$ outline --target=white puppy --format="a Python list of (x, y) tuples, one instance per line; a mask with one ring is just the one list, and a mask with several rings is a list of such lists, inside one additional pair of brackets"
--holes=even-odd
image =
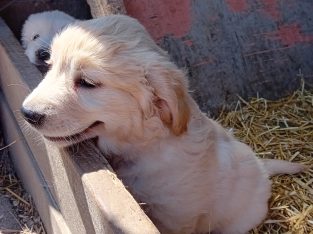
[(25, 53), (29, 59), (33, 64), (40, 65), (45, 65), (45, 60), (49, 59), (50, 53), (50, 45), (52, 40), (55, 35), (59, 32), (66, 26), (71, 23), (75, 21), (75, 19), (69, 15), (63, 12), (56, 10), (52, 11), (47, 11), (30, 15), (23, 25), (22, 34), (22, 44), (25, 50)]
[(303, 169), (302, 165), (276, 160), (259, 160), (248, 146), (238, 141), (218, 124), (201, 112), (189, 93), (186, 76), (153, 41), (143, 27), (135, 20), (126, 16), (109, 16), (79, 23), (70, 26), (53, 40), (51, 50), (50, 69), (45, 78), (23, 103), (22, 112), (26, 120), (48, 140), (59, 146), (64, 146), (97, 136), (102, 151), (111, 153), (111, 161), (118, 175), (139, 201), (144, 202), (150, 207), (149, 215), (163, 233), (207, 233), (212, 231), (222, 233), (245, 233), (260, 223), (265, 218), (268, 209), (267, 202), (271, 193), (271, 183), (268, 176), (278, 173), (296, 173)]

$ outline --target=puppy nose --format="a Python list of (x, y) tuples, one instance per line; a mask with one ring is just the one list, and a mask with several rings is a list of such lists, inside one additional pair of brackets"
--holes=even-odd
[(45, 49), (40, 49), (38, 50), (37, 50), (36, 54), (38, 59), (43, 62), (49, 59), (50, 58), (50, 54), (49, 51), (48, 51)]
[(38, 127), (39, 126), (43, 124), (45, 118), (45, 114), (40, 113), (35, 111), (33, 111), (24, 107), (22, 107), (21, 110), (21, 112), (23, 116), (26, 121), (34, 126)]

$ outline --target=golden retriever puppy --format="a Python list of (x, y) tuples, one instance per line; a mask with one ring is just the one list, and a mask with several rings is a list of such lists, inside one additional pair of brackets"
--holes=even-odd
[(302, 165), (276, 160), (259, 160), (248, 146), (241, 143), (228, 133), (217, 123), (202, 113), (188, 92), (188, 85), (186, 76), (153, 41), (141, 24), (128, 16), (106, 16), (108, 17), (74, 23), (53, 39), (51, 50), (51, 68), (44, 79), (26, 99), (21, 110), (26, 120), (48, 140), (60, 146), (65, 146), (98, 136), (101, 150), (110, 153), (112, 162), (117, 174), (127, 186), (138, 201), (144, 202), (150, 207), (148, 214), (163, 233), (245, 233), (260, 223), (265, 217), (268, 209), (267, 204), (271, 192), (269, 176), (278, 173), (297, 173), (303, 169)]

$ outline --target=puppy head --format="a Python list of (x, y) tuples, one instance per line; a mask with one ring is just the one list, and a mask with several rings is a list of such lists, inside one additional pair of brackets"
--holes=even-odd
[(26, 120), (39, 131), (49, 140), (61, 145), (66, 145), (99, 135), (113, 136), (117, 139), (131, 138), (132, 136), (144, 137), (148, 121), (161, 125), (165, 129), (169, 129), (170, 134), (180, 135), (186, 130), (189, 119), (189, 113), (187, 83), (184, 73), (169, 61), (167, 54), (156, 45), (141, 25), (135, 20), (126, 16), (108, 16), (103, 18), (77, 23), (70, 26), (54, 39), (52, 43), (50, 63), (51, 67), (46, 76), (36, 89), (27, 97), (23, 104), (22, 112)]
[(54, 10), (56, 11), (48, 11), (40, 13), (33, 14), (28, 17), (23, 26), (22, 33), (22, 44), (25, 50), (25, 53), (31, 62), (37, 65), (45, 65), (45, 60), (49, 59), (50, 53), (50, 45), (53, 37), (59, 32), (67, 25), (75, 21), (74, 18), (60, 11)]

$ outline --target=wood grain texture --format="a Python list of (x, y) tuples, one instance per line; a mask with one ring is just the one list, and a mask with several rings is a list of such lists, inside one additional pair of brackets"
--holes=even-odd
[(52, 197), (47, 185), (46, 181), (43, 177), (42, 172), (39, 168), (34, 156), (35, 152), (31, 152), (29, 146), (24, 139), (24, 135), (22, 134), (10, 107), (0, 91), (0, 112), (1, 110), (0, 120), (5, 138), (6, 142), (16, 142), (10, 148), (10, 155), (14, 164), (15, 170), (22, 181), (25, 189), (31, 194), (37, 209), (44, 224), (47, 233), (56, 234), (69, 234), (71, 233), (55, 201)]

